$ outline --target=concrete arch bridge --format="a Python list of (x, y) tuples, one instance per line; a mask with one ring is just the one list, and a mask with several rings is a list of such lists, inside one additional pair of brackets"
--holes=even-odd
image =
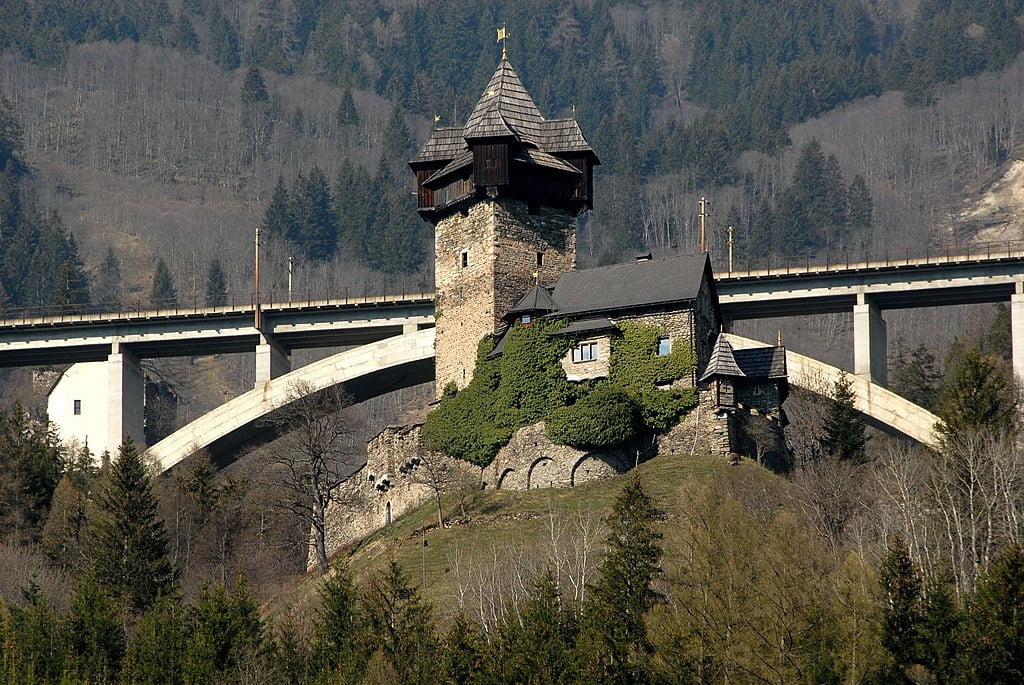
[[(199, 450), (206, 449), (219, 465), (230, 463), (242, 448), (275, 438), (269, 417), (288, 403), (295, 384), (300, 383), (315, 393), (341, 384), (358, 401), (434, 379), (434, 328), (389, 338), (342, 352), (273, 379), (198, 418), (148, 449), (146, 455), (161, 472), (169, 470)], [(938, 419), (935, 415), (882, 387), (863, 378), (851, 375), (850, 379), (856, 396), (856, 407), (871, 424), (888, 433), (901, 436), (931, 446), (937, 444), (934, 427)], [(841, 369), (790, 351), (787, 360), (791, 384), (821, 394), (829, 394)], [(751, 339), (729, 335), (730, 344), (738, 348), (766, 345)]]

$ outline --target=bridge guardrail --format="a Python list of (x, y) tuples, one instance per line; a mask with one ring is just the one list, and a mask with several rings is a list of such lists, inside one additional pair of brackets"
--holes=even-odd
[[(38, 322), (57, 323), (83, 322), (138, 318), (144, 316), (180, 316), (225, 313), (251, 313), (255, 311), (256, 298), (254, 294), (243, 296), (229, 295), (225, 304), (208, 306), (194, 298), (192, 302), (177, 303), (165, 308), (154, 308), (152, 304), (139, 300), (132, 305), (113, 308), (108, 304), (96, 303), (0, 308), (0, 327), (26, 325)], [(260, 311), (277, 310), (294, 307), (383, 304), (397, 302), (432, 299), (433, 293), (413, 292), (405, 290), (383, 294), (371, 293), (368, 288), (360, 295), (345, 288), (344, 295), (326, 294), (321, 290), (298, 292), (276, 291), (260, 292)]]
[(865, 251), (860, 253), (850, 251), (817, 253), (812, 255), (780, 256), (734, 259), (730, 270), (727, 254), (713, 253), (711, 257), (717, 278), (738, 278), (752, 276), (776, 276), (842, 270), (851, 270), (890, 267), (938, 265), (975, 262), (988, 260), (1024, 258), (1024, 240), (969, 244), (926, 245), (922, 247), (910, 247), (874, 252)]

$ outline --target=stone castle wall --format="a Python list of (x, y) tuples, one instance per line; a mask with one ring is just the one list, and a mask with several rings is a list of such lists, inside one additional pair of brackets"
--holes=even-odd
[(526, 203), (513, 199), (499, 198), (474, 201), (468, 208), (439, 220), (435, 230), (436, 347), (436, 387), (438, 397), (448, 383), (454, 381), (460, 389), (472, 378), (478, 344), (485, 335), (495, 333), (502, 324), (502, 317), (536, 282), (547, 285), (554, 283), (560, 274), (575, 269), (575, 219), (569, 212), (543, 207), (530, 214)]

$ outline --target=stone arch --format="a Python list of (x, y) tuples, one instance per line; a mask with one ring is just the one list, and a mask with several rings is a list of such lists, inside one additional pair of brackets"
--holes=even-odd
[(392, 524), (392, 505), (391, 501), (387, 501), (385, 508), (384, 525), (386, 526)]
[(628, 470), (621, 456), (613, 453), (586, 453), (573, 465), (570, 476), (570, 487), (599, 480), (622, 473)]
[(497, 480), (496, 485), (496, 490), (508, 489), (510, 484), (511, 484), (509, 478), (516, 470), (512, 468), (506, 468), (501, 473)]
[(528, 472), (526, 486), (527, 490), (546, 487), (551, 487), (555, 485), (555, 465), (553, 459), (546, 456), (542, 456), (534, 461)]

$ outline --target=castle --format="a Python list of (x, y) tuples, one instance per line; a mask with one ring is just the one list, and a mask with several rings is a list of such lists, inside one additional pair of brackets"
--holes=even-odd
[(543, 321), (560, 323), (549, 335), (569, 340), (561, 365), (570, 384), (608, 378), (613, 350), (627, 325), (640, 325), (658, 331), (647, 354), (658, 357), (686, 349), (696, 361), (688, 373), (654, 382), (650, 391), (692, 389), (698, 405), (684, 419), (644, 443), (599, 450), (578, 449), (553, 442), (538, 423), (520, 427), (490, 463), (481, 467), (441, 454), (427, 454), (420, 441), (420, 426), (388, 427), (368, 445), (368, 463), (342, 487), (341, 501), (328, 515), (328, 541), (333, 550), (355, 540), (430, 499), (438, 486), (507, 489), (566, 487), (627, 470), (644, 455), (701, 451), (785, 461), (782, 402), (788, 390), (783, 348), (733, 350), (723, 334), (712, 270), (707, 253), (659, 259), (646, 255), (631, 263), (576, 270), (576, 217), (593, 206), (593, 170), (601, 163), (574, 119), (545, 119), (531, 98), (505, 55), (464, 126), (437, 128), (409, 164), (415, 173), (419, 214), (435, 226), (436, 348), (436, 396), (451, 396), (470, 385), (477, 363), (479, 342), (488, 335), (494, 344), (487, 359), (499, 358), (516, 328)]

